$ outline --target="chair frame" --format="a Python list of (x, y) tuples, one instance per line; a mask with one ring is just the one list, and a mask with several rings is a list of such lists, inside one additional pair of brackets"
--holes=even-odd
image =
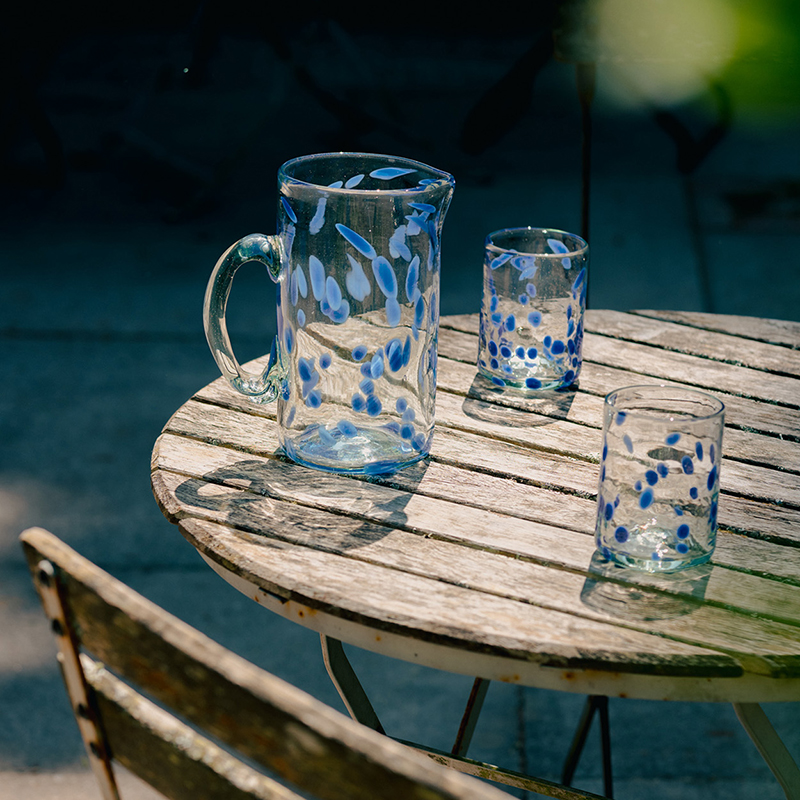
[[(421, 754), (349, 718), (288, 683), (237, 656), (126, 586), (80, 555), (46, 530), (29, 528), (21, 537), (31, 573), (58, 644), (58, 659), (83, 741), (104, 800), (120, 800), (112, 762), (120, 763), (172, 800), (261, 798), (265, 800), (301, 800), (284, 782), (323, 800), (377, 800), (403, 798), (426, 800), (507, 800), (511, 796), (490, 785), (437, 764)], [(549, 796), (569, 800), (599, 797), (542, 780), (542, 788)]]

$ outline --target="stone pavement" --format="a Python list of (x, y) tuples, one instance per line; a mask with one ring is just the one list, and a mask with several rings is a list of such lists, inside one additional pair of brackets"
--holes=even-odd
[[(344, 148), (408, 154), (454, 173), (458, 185), (443, 236), (442, 313), (463, 313), (479, 308), (482, 236), (497, 228), (527, 224), (579, 230), (578, 117), (570, 67), (552, 62), (537, 82), (533, 104), (498, 142), (474, 156), (458, 148), (461, 125), (474, 100), (509, 68), (508, 54), (477, 38), (450, 43), (438, 60), (425, 45), (390, 68), (379, 47), (369, 53), (383, 81), (355, 68), (336, 71), (316, 38), (298, 44), (311, 74), (337, 97), (394, 104), (397, 127), (348, 130), (271, 50), (251, 39), (223, 36), (203, 87), (180, 85), (189, 47), (183, 35), (152, 33), (74, 38), (62, 46), (38, 92), (66, 153), (66, 182), (58, 189), (34, 186), (43, 164), (36, 142), (22, 132), (9, 157), (16, 170), (0, 188), (0, 365), (4, 380), (0, 411), (0, 799), (73, 800), (97, 796), (55, 663), (53, 645), (15, 539), (27, 525), (45, 526), (104, 568), (225, 646), (342, 709), (322, 665), (318, 636), (261, 610), (214, 575), (157, 509), (148, 484), (151, 445), (173, 410), (218, 374), (203, 338), (200, 311), (207, 277), (220, 251), (246, 232), (273, 230), (275, 170), (283, 160), (298, 154)], [(800, 320), (800, 158), (796, 126), (735, 126), (690, 177), (674, 169), (674, 145), (646, 114), (616, 111), (597, 103), (592, 201), (590, 303), (599, 308), (671, 308)], [(781, 798), (781, 791), (727, 706), (610, 700), (616, 794), (619, 800)], [(469, 755), (556, 779), (583, 701), (580, 697), (493, 683)], [(386, 729), (397, 736), (449, 748), (471, 681), (349, 649)], [(242, 362), (267, 351), (274, 327), (273, 286), (255, 266), (238, 276), (228, 312), (233, 341)], [(766, 711), (800, 762), (800, 709), (779, 703)], [(583, 788), (601, 792), (598, 732), (593, 730), (575, 780)], [(126, 777), (129, 798), (151, 797), (149, 790)]]

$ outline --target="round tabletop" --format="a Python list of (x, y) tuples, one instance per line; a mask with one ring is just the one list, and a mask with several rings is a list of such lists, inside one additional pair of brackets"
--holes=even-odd
[[(279, 452), (274, 407), (252, 404), (220, 378), (199, 391), (167, 423), (153, 450), (152, 485), (161, 509), (223, 578), (271, 610), (326, 635), (397, 658), (473, 676), (591, 694), (645, 698), (741, 702), (800, 700), (800, 323), (684, 312), (587, 312), (583, 370), (576, 390), (532, 396), (504, 393), (476, 375), (478, 315), (443, 317), (440, 323), (436, 426), (430, 458), (391, 475), (370, 479), (325, 473), (291, 463)], [(594, 532), (604, 394), (623, 385), (668, 382), (717, 393), (727, 406), (716, 551), (710, 564), (671, 575), (648, 575), (606, 564), (595, 551)]]

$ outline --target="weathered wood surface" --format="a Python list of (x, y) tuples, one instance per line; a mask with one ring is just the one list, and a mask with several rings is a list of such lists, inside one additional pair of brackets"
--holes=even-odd
[[(476, 377), (477, 315), (442, 318), (435, 437), (430, 459), (389, 477), (366, 480), (314, 472), (290, 463), (280, 456), (273, 408), (251, 404), (220, 379), (203, 388), (170, 419), (153, 452), (153, 488), (165, 513), (203, 553), (270, 592), (363, 624), (509, 660), (534, 660), (581, 669), (731, 677), (731, 670), (783, 679), (800, 678), (800, 376), (791, 323), (754, 322), (752, 337), (746, 335), (746, 321), (687, 314), (589, 312), (579, 390), (533, 398), (500, 392)], [(712, 390), (727, 406), (717, 548), (712, 563), (693, 578), (648, 576), (598, 567), (592, 540), (604, 394), (620, 385), (663, 381)]]

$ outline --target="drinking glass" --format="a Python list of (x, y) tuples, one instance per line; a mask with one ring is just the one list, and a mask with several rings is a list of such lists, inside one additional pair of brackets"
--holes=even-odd
[(486, 236), (479, 338), (478, 371), (497, 386), (526, 390), (556, 389), (574, 384), (580, 371), (582, 360), (583, 323), (586, 304), (588, 245), (578, 236), (562, 231), (527, 227), (498, 230)]
[(724, 404), (717, 398), (704, 392), (665, 385), (641, 385), (617, 389), (606, 396), (604, 407), (603, 440), (597, 508), (596, 543), (603, 556), (619, 564), (650, 572), (668, 572), (700, 564), (709, 560), (715, 548), (724, 415)]

